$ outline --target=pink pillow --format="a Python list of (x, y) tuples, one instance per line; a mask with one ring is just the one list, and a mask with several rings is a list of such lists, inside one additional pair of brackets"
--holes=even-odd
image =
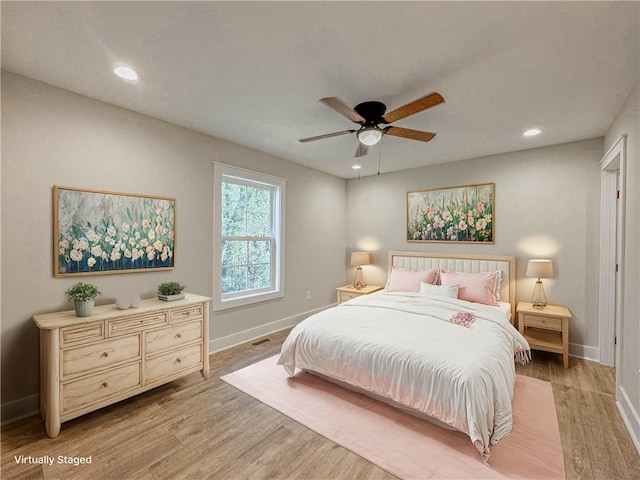
[(464, 300), (494, 306), (498, 305), (495, 299), (494, 294), (498, 275), (497, 272), (485, 273), (476, 273), (470, 274), (440, 271), (440, 279), (442, 285), (450, 285), (459, 284), (458, 298)]
[(399, 291), (410, 292), (414, 292), (418, 293), (420, 290), (420, 283), (423, 282), (431, 284), (435, 284), (438, 276), (438, 269), (420, 270), (409, 270), (404, 268), (392, 266), (389, 271), (388, 279), (385, 290), (389, 292)]

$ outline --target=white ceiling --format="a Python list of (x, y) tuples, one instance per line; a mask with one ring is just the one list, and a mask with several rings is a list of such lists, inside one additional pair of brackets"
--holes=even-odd
[[(640, 2), (155, 2), (2, 2), (2, 65), (3, 69), (294, 161), (347, 179), (358, 175), (351, 168), (357, 140), (353, 134), (304, 144), (297, 139), (353, 128), (357, 126), (317, 100), (336, 95), (351, 107), (365, 100), (380, 100), (391, 110), (436, 90), (447, 102), (396, 122), (399, 126), (438, 133), (430, 143), (391, 137), (382, 139), (382, 172), (387, 172), (596, 137), (604, 135), (639, 75), (639, 46)], [(127, 64), (136, 69), (142, 78), (135, 84), (121, 80), (110, 72), (116, 64)], [(379, 156), (377, 146), (363, 160), (362, 176), (376, 174)], [(533, 126), (542, 127), (543, 135), (525, 140), (521, 132)]]

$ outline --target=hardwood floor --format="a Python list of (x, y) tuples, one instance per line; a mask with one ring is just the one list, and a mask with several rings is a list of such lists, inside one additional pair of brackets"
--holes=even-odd
[[(278, 353), (287, 331), (268, 336), (270, 341), (257, 345), (244, 345), (210, 356), (211, 377), (206, 381), (197, 373), (111, 406), (63, 424), (60, 435), (54, 439), (47, 438), (41, 417), (33, 416), (2, 428), (0, 477), (4, 479), (88, 479), (92, 480), (193, 479), (363, 479), (380, 480), (397, 478), (219, 380), (220, 376)], [(614, 370), (598, 364), (571, 358), (570, 369), (564, 370), (560, 356), (536, 351), (530, 365), (517, 367), (518, 373), (550, 381), (553, 386), (568, 479), (640, 479), (640, 459), (618, 413), (613, 397)], [(19, 464), (15, 459), (21, 455), (35, 457), (52, 456), (55, 465)], [(91, 465), (58, 464), (57, 456), (76, 457), (91, 457)]]

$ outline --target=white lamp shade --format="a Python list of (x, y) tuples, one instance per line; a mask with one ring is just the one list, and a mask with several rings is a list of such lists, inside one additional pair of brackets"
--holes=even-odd
[(370, 262), (370, 257), (369, 253), (365, 252), (353, 252), (351, 255), (351, 265), (354, 266), (368, 265), (372, 262)]
[(533, 259), (528, 261), (526, 276), (536, 278), (553, 278), (553, 268), (551, 260), (543, 259)]

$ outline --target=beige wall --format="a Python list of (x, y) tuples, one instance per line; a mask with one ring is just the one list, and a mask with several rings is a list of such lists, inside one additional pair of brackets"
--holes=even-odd
[(640, 452), (640, 424), (638, 420), (640, 413), (640, 266), (640, 222), (638, 205), (640, 205), (640, 111), (639, 107), (640, 81), (630, 93), (605, 138), (605, 153), (623, 134), (627, 133), (626, 213), (624, 223), (625, 239), (623, 320), (619, 328), (619, 353), (617, 377), (620, 381), (617, 387), (616, 397), (625, 412), (627, 422), (631, 426), (637, 447)]
[[(34, 313), (70, 309), (63, 292), (79, 278), (54, 278), (52, 274), (52, 185), (59, 185), (125, 192), (171, 196), (177, 199), (177, 245), (175, 270), (167, 272), (108, 275), (80, 278), (94, 283), (104, 292), (98, 303), (113, 301), (121, 292), (132, 291), (152, 297), (158, 283), (167, 280), (181, 280), (192, 293), (210, 295), (212, 288), (212, 210), (213, 160), (287, 178), (285, 299), (213, 315), (211, 322), (211, 340), (242, 338), (260, 331), (260, 326), (298, 315), (334, 302), (334, 288), (345, 280), (346, 182), (341, 179), (268, 155), (3, 71), (2, 76), (2, 288), (2, 386), (3, 418), (14, 417), (37, 403), (39, 367), (38, 333), (30, 318)], [(305, 300), (306, 290), (312, 290), (312, 300)]]
[[(567, 305), (573, 313), (570, 338), (572, 353), (581, 356), (598, 359), (598, 321), (597, 316), (599, 229), (599, 162), (602, 156), (602, 138), (504, 154), (349, 181), (347, 189), (348, 212), (347, 249), (375, 251), (375, 265), (364, 267), (367, 282), (385, 284), (388, 250), (397, 250), (515, 255), (517, 259), (517, 300), (529, 301), (536, 280), (525, 277), (527, 260), (538, 257), (553, 259), (555, 278), (543, 280), (549, 302)], [(488, 182), (495, 182), (495, 245), (408, 243), (405, 238), (406, 224), (406, 191)], [(393, 163), (393, 158), (383, 158), (383, 165)]]
[[(211, 316), (211, 344), (223, 346), (273, 327), (334, 302), (334, 288), (353, 275), (346, 252), (356, 250), (374, 251), (374, 265), (364, 267), (367, 282), (385, 284), (387, 250), (404, 250), (512, 254), (518, 257), (518, 300), (529, 300), (534, 280), (524, 277), (527, 259), (540, 256), (553, 259), (557, 277), (543, 281), (550, 301), (568, 305), (574, 315), (571, 325), (572, 353), (592, 358), (598, 358), (597, 277), (599, 246), (599, 159), (621, 133), (628, 133), (627, 206), (639, 205), (640, 167), (638, 85), (631, 93), (604, 140), (596, 139), (347, 181), (265, 154), (21, 77), (2, 72), (2, 276), (2, 418), (10, 418), (37, 408), (38, 382), (38, 336), (30, 317), (36, 313), (69, 308), (63, 292), (77, 280), (52, 278), (51, 186), (62, 185), (177, 197), (178, 226), (177, 267), (171, 272), (86, 277), (105, 292), (99, 302), (111, 302), (121, 292), (133, 290), (150, 297), (159, 282), (171, 279), (185, 281), (193, 293), (209, 294), (212, 287), (212, 161), (217, 161), (287, 178), (285, 299), (233, 310)], [(492, 245), (421, 244), (405, 242), (406, 191), (483, 182), (496, 182), (496, 243)], [(625, 317), (623, 345), (623, 386), (636, 413), (640, 410), (638, 299), (640, 292), (640, 221), (636, 209), (628, 207), (625, 225), (627, 234)], [(305, 301), (305, 291), (312, 290), (312, 301)]]

